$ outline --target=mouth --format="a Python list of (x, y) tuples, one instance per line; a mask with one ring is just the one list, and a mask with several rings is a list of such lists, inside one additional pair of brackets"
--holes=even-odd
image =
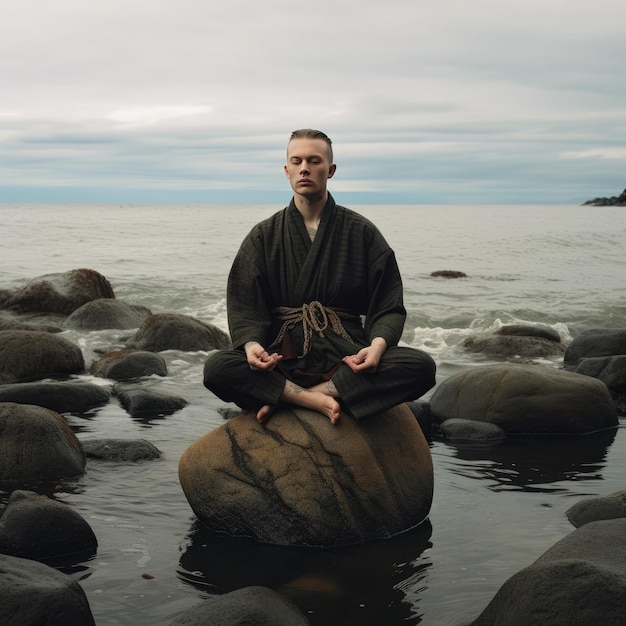
[(298, 182), (299, 185), (307, 185), (312, 184), (312, 181), (308, 179), (300, 179)]

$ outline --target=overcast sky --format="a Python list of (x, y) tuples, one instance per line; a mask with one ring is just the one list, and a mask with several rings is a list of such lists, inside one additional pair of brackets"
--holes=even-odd
[(282, 170), (287, 139), (294, 128), (320, 127), (333, 138), (338, 171), (329, 188), (341, 203), (579, 203), (596, 196), (619, 195), (626, 185), (626, 2), (619, 0), (322, 0), (303, 3), (279, 0), (23, 0), (4, 4), (0, 21), (0, 202), (235, 202), (286, 203), (291, 192)]

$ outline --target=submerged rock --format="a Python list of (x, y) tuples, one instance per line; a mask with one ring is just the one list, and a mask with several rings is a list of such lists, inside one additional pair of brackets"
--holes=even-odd
[(51, 567), (36, 561), (0, 554), (0, 587), (2, 591), (2, 603), (0, 607), (0, 622), (5, 626), (43, 625), (48, 626), (96, 626), (85, 594), (80, 584), (68, 576)]
[(80, 514), (68, 505), (36, 493), (18, 490), (11, 494), (8, 505), (0, 518), (0, 553), (47, 562), (71, 555), (81, 555), (81, 560), (91, 557), (96, 551), (98, 543), (92, 529)]
[(101, 460), (123, 462), (135, 462), (141, 460), (156, 459), (161, 457), (161, 453), (153, 444), (146, 440), (142, 439), (125, 440), (123, 439), (89, 439), (80, 441), (87, 458), (92, 458)]
[(155, 375), (160, 376), (167, 376), (167, 364), (163, 357), (153, 352), (130, 349), (108, 352), (90, 366), (90, 373), (95, 376), (120, 381)]
[(310, 623), (293, 603), (269, 588), (256, 586), (242, 588), (219, 596), (215, 596), (206, 600), (186, 611), (168, 626), (234, 626), (240, 625), (261, 626), (306, 626)]
[(626, 518), (626, 491), (622, 490), (606, 496), (591, 498), (587, 498), (578, 502), (567, 510), (566, 514), (569, 520), (575, 527), (579, 527), (591, 522), (600, 520), (620, 518)]
[(110, 398), (109, 393), (106, 388), (90, 383), (72, 381), (46, 382), (31, 382), (0, 385), (0, 402), (11, 402), (41, 406), (60, 413), (83, 413), (89, 410), (107, 403)]
[(30, 381), (53, 377), (62, 377), (83, 372), (85, 367), (83, 355), (79, 347), (62, 337), (43, 331), (15, 330), (0, 331), (0, 383), (9, 383)]
[(0, 481), (23, 484), (36, 480), (54, 481), (83, 474), (86, 461), (81, 445), (64, 418), (56, 412), (37, 406), (13, 403), (0, 403)]
[(453, 418), (482, 421), (497, 425), (509, 434), (583, 434), (618, 426), (617, 412), (606, 385), (596, 379), (573, 373), (537, 365), (502, 364), (476, 368), (453, 375), (441, 382), (430, 400), (432, 418), (440, 423)]
[(525, 626), (609, 624), (617, 626), (624, 623), (626, 612), (626, 517), (622, 519), (592, 522), (573, 532), (557, 543), (529, 566), (507, 580), (472, 626)]
[(237, 537), (247, 537), (262, 543), (297, 546), (338, 546), (385, 538), (404, 532), (418, 525), (428, 516), (433, 495), (433, 470), (430, 450), (414, 415), (405, 404), (358, 423), (344, 415), (335, 426), (318, 412), (295, 407), (285, 407), (278, 410), (266, 424), (260, 425), (250, 411), (235, 417), (190, 445), (179, 461), (179, 478), (187, 499), (200, 521), (211, 530)]
[(133, 417), (143, 418), (170, 415), (183, 408), (189, 403), (186, 400), (180, 397), (155, 392), (148, 389), (137, 388), (123, 390), (116, 387), (115, 392), (123, 408)]

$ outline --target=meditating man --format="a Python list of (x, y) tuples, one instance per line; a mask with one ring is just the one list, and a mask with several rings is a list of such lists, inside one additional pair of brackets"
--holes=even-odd
[(394, 253), (376, 227), (366, 218), (335, 203), (326, 186), (336, 172), (330, 138), (320, 131), (304, 128), (293, 132), (287, 146), (287, 164), (283, 167), (294, 194), (289, 206), (256, 225), (244, 240), (233, 263), (227, 286), (227, 311), (233, 350), (211, 352), (204, 367), (204, 385), (220, 398), (255, 412), (260, 423), (268, 419), (279, 404), (290, 404), (316, 410), (336, 424), (342, 411), (359, 420), (421, 396), (435, 384), (435, 363), (424, 351), (398, 345), (406, 317), (401, 280)]

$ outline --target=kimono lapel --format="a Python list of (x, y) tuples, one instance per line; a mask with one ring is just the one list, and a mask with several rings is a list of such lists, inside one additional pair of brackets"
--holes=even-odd
[(327, 234), (329, 230), (329, 225), (334, 220), (335, 210), (335, 203), (329, 193), (328, 200), (323, 212), (317, 232), (313, 241), (311, 241), (304, 225), (304, 221), (299, 213), (294, 217), (299, 219), (299, 235), (305, 237), (308, 243), (306, 254), (303, 258), (303, 262), (290, 299), (297, 303), (295, 306), (299, 306), (304, 303), (308, 303), (312, 299), (324, 299), (323, 288), (323, 267), (329, 262), (323, 258), (328, 254)]

